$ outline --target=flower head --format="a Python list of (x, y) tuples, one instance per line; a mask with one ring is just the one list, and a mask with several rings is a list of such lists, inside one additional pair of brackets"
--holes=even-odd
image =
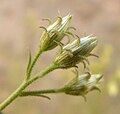
[(71, 15), (68, 15), (66, 16), (62, 18), (63, 17), (58, 17), (58, 19), (55, 23), (51, 24), (48, 28), (40, 27), (42, 28), (46, 29), (45, 30), (42, 35), (40, 39), (40, 48), (42, 51), (46, 51), (50, 50), (54, 48), (58, 45), (65, 35), (68, 30), (70, 21), (72, 17)]
[(84, 61), (90, 62), (87, 59), (87, 57), (91, 55), (91, 51), (96, 47), (97, 43), (98, 42), (96, 38), (91, 36), (87, 36), (85, 37), (84, 37), (80, 39), (79, 38), (68, 44), (63, 47), (63, 51), (57, 56), (54, 62), (54, 63), (63, 68), (68, 68), (76, 66), (76, 64), (80, 63), (81, 62), (85, 63)]
[(76, 77), (73, 79), (67, 84), (66, 85), (66, 89), (64, 90), (66, 94), (80, 96), (80, 95), (85, 97), (86, 94), (91, 91), (96, 90), (100, 91), (100, 88), (99, 90), (98, 85), (101, 80), (103, 76), (100, 74), (92, 74), (92, 75), (89, 73), (85, 73), (87, 74), (79, 75), (76, 79)]

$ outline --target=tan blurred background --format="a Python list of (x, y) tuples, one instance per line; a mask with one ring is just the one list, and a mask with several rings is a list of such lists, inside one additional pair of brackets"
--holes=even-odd
[[(32, 56), (36, 52), (40, 36), (43, 30), (37, 28), (41, 25), (47, 26), (47, 22), (42, 22), (41, 19), (46, 17), (51, 18), (54, 22), (57, 18), (58, 14), (58, 9), (63, 17), (70, 12), (73, 16), (71, 24), (77, 28), (77, 33), (82, 37), (84, 33), (88, 34), (92, 34), (98, 37), (99, 43), (98, 48), (94, 51), (101, 57), (98, 59), (94, 58), (90, 58), (91, 62), (90, 68), (93, 73), (104, 73), (104, 81), (101, 85), (102, 93), (94, 92), (89, 93), (87, 96), (87, 104), (82, 97), (78, 97), (61, 94), (53, 95), (49, 95), (52, 100), (50, 101), (43, 98), (27, 97), (29, 98), (20, 98), (14, 101), (10, 106), (5, 109), (4, 114), (61, 114), (120, 114), (120, 92), (119, 94), (120, 86), (120, 37), (120, 0), (57, 0), (0, 0), (0, 102), (2, 102), (15, 89), (16, 89), (24, 78), (25, 71), (27, 60), (27, 51), (29, 47), (32, 51)], [(28, 89), (40, 89), (55, 88), (59, 87), (63, 84), (68, 80), (73, 77), (71, 70), (58, 70), (51, 73), (44, 78), (31, 85)], [(35, 72), (42, 69), (46, 66), (51, 63), (52, 59), (56, 52), (58, 48), (54, 50), (43, 55), (39, 61), (34, 71)], [(83, 72), (83, 66), (81, 65), (79, 69), (79, 73)]]

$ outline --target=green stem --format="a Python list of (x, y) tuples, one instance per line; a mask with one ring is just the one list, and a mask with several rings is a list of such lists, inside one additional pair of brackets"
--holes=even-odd
[(25, 89), (27, 85), (27, 84), (28, 83), (24, 82), (10, 95), (5, 101), (3, 101), (0, 105), (0, 111), (1, 111), (5, 108), (13, 101), (20, 95), (18, 94), (22, 92), (21, 91)]
[(32, 96), (44, 94), (56, 93), (60, 93), (64, 92), (64, 89), (66, 88), (60, 88), (56, 89), (53, 89), (43, 90), (29, 91), (27, 91), (23, 92), (19, 95), (23, 97), (24, 96)]
[(35, 55), (29, 69), (27, 75), (26, 80), (28, 80), (30, 78), (32, 70), (39, 57), (42, 53), (43, 52), (39, 49), (37, 53)]
[(45, 70), (44, 70), (38, 73), (34, 76), (33, 75), (33, 79), (32, 77), (28, 82), (29, 84), (33, 82), (38, 79), (43, 77), (50, 72), (58, 68), (60, 68), (54, 64), (49, 65)]
[(7, 107), (11, 102), (12, 104), (12, 100), (13, 102), (21, 93), (26, 87), (39, 78), (43, 77), (44, 76), (50, 72), (58, 68), (59, 67), (55, 67), (57, 66), (53, 64), (49, 66), (45, 69), (39, 73), (34, 76), (32, 76), (34, 77), (29, 80), (25, 81), (23, 81), (23, 82), (9, 97), (4, 101), (0, 104), (0, 111), (1, 111)]

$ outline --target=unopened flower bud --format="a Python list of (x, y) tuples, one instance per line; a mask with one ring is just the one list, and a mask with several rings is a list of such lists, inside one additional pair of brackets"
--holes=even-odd
[(50, 50), (54, 48), (58, 45), (65, 35), (68, 30), (70, 21), (72, 17), (71, 15), (68, 15), (66, 16), (62, 18), (63, 17), (58, 17), (58, 19), (55, 23), (51, 24), (48, 28), (40, 27), (42, 28), (46, 29), (45, 30), (42, 35), (40, 39), (40, 50), (45, 51), (46, 51)]
[(80, 39), (79, 38), (75, 40), (71, 43), (63, 47), (65, 48), (62, 49), (67, 50), (71, 50), (71, 51), (74, 55), (78, 55), (85, 56), (89, 55), (92, 50), (97, 46), (97, 42), (98, 42), (96, 38), (96, 37), (91, 36), (87, 36), (85, 37), (84, 37)]
[(91, 55), (91, 51), (95, 48), (97, 44), (97, 40), (96, 38), (91, 36), (88, 36), (80, 39), (79, 38), (70, 43), (63, 47), (63, 49), (62, 53), (59, 54), (54, 61), (54, 63), (61, 67), (62, 68), (66, 68), (75, 67), (78, 63), (83, 62), (85, 66), (85, 62), (84, 61), (90, 62), (87, 59), (87, 57)]
[(80, 75), (76, 78), (75, 78), (72, 80), (67, 84), (66, 85), (65, 89), (66, 88), (65, 90), (64, 88), (65, 93), (70, 95), (83, 96), (85, 97), (86, 94), (91, 91), (96, 90), (100, 91), (100, 88), (99, 90), (98, 85), (101, 80), (103, 76), (100, 74), (92, 74), (92, 75), (88, 73), (86, 74)]

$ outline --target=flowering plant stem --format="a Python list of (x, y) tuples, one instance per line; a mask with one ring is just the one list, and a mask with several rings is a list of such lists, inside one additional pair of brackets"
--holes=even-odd
[(63, 88), (54, 89), (40, 90), (31, 91), (27, 91), (23, 92), (25, 91), (21, 92), (20, 96), (22, 97), (29, 96), (37, 96), (43, 94), (56, 93), (63, 93), (61, 92), (65, 93), (64, 92), (65, 87), (61, 87)]
[[(27, 77), (26, 75), (26, 80), (29, 79), (33, 68), (38, 59), (42, 53), (43, 52), (39, 49), (35, 55), (33, 60), (32, 63), (31, 63), (27, 73), (26, 72)], [(31, 55), (30, 54), (30, 56), (31, 56)], [(30, 57), (30, 59), (31, 59), (31, 58)]]
[(34, 66), (37, 60), (41, 53), (39, 50), (38, 52), (35, 56), (32, 63), (31, 63), (29, 71), (26, 76), (27, 77), (17, 89), (4, 101), (0, 104), (0, 111), (2, 111), (4, 109), (17, 98), (26, 87), (36, 80), (43, 77), (50, 72), (58, 68), (55, 64), (52, 64), (46, 68), (42, 71), (36, 74), (30, 78), (30, 76), (32, 69)]
[[(25, 77), (21, 85), (5, 100), (0, 104), (0, 112), (4, 109), (16, 99), (17, 97), (34, 96), (44, 97), (49, 99), (51, 99), (43, 94), (54, 93), (64, 93), (70, 95), (79, 96), (83, 96), (86, 102), (86, 98), (85, 95), (89, 92), (93, 90), (97, 90), (99, 91), (101, 90), (97, 87), (98, 83), (102, 77), (102, 75), (100, 74), (92, 74), (89, 72), (85, 73), (87, 74), (80, 75), (79, 76), (78, 71), (76, 68), (79, 63), (83, 63), (85, 69), (87, 68), (86, 64), (89, 64), (88, 56), (97, 56), (91, 53), (91, 51), (97, 46), (97, 42), (98, 42), (96, 38), (89, 35), (80, 39), (78, 35), (75, 35), (68, 30), (72, 27), (68, 25), (72, 17), (71, 15), (67, 15), (67, 16), (63, 18), (59, 16), (57, 21), (49, 26), (50, 27), (46, 28), (42, 26), (39, 28), (43, 28), (44, 30), (40, 39), (39, 46), (39, 48), (37, 52), (33, 58), (31, 57), (31, 53), (29, 49), (28, 60), (28, 62), (25, 74)], [(47, 74), (56, 69), (66, 69), (71, 68), (74, 67), (74, 75), (76, 75), (76, 77), (71, 80), (66, 84), (60, 88), (54, 89), (43, 90), (29, 91), (25, 91), (26, 88), (32, 83), (38, 79), (43, 77)], [(57, 56), (53, 61), (51, 65), (50, 65), (41, 71), (32, 76), (32, 73), (33, 69), (38, 59), (42, 53), (53, 49), (58, 46), (59, 45), (61, 50)], [(68, 39), (67, 45), (61, 42), (62, 40), (67, 35)], [(78, 38), (73, 40), (70, 39), (70, 35), (75, 38)], [(71, 28), (75, 29), (74, 27)]]

